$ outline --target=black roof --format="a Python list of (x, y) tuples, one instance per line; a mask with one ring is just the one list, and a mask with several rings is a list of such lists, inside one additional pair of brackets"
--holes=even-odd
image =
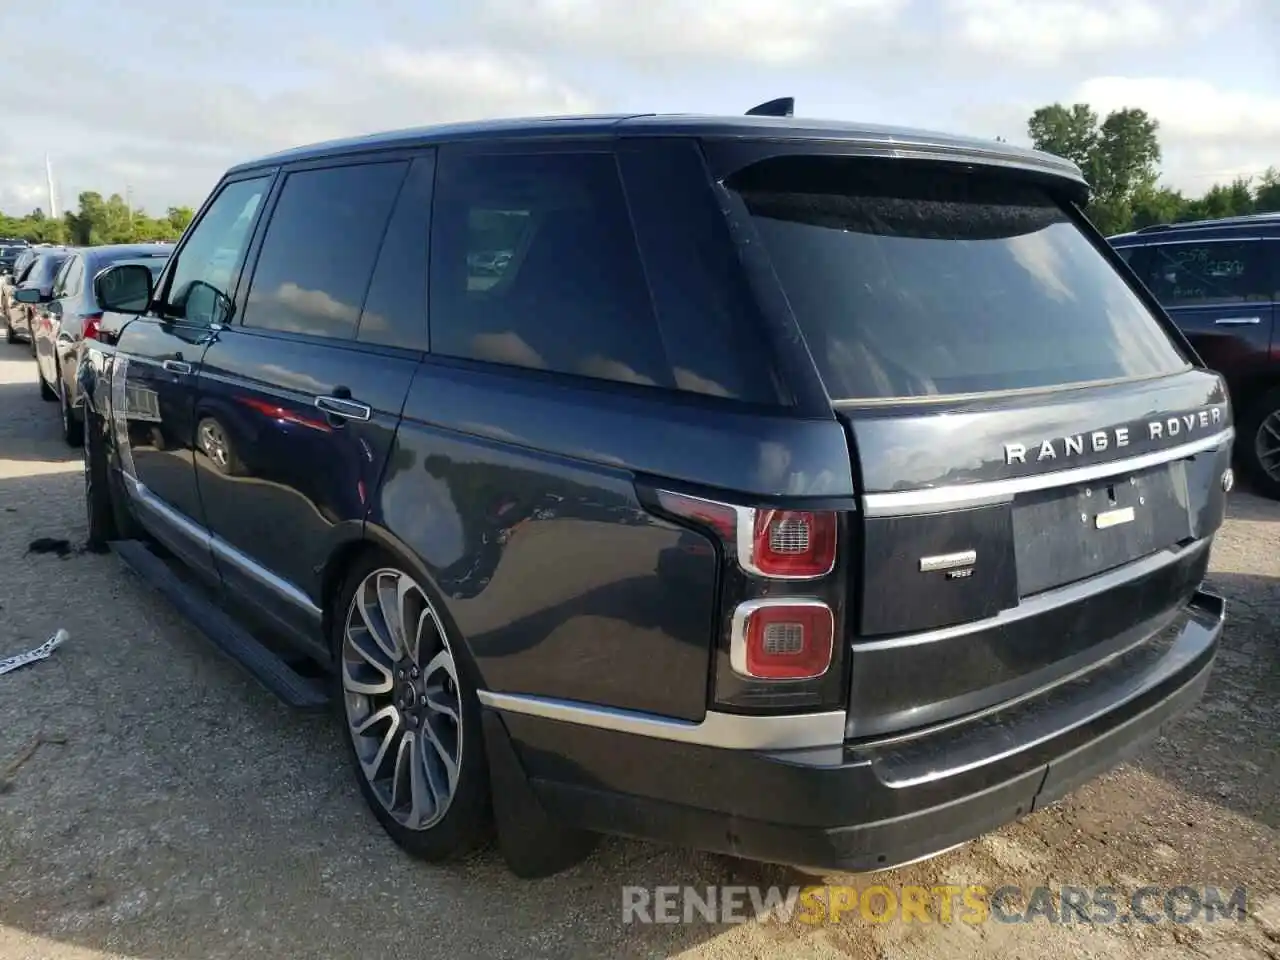
[(918, 129), (766, 115), (714, 116), (637, 114), (598, 115), (494, 120), (421, 127), (330, 141), (290, 149), (236, 165), (229, 172), (234, 173), (262, 167), (379, 149), (400, 149), (459, 141), (616, 136), (680, 136), (781, 141), (808, 140), (844, 143), (865, 152), (889, 156), (921, 156), (1014, 166), (1067, 179), (1081, 186), (1085, 182), (1077, 165), (1057, 156), (1001, 142)]
[(1109, 237), (1110, 242), (1119, 246), (1129, 246), (1158, 241), (1170, 237), (1202, 239), (1239, 236), (1242, 232), (1254, 236), (1280, 236), (1280, 213), (1263, 213), (1166, 224), (1157, 224)]
[(83, 253), (86, 259), (96, 262), (106, 259), (115, 260), (149, 257), (166, 257), (171, 254), (175, 244), (171, 242), (161, 243), (136, 243), (105, 245), (82, 248), (79, 252)]

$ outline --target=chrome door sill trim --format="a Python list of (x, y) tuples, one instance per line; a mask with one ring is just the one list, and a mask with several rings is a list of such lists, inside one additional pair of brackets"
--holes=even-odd
[(723, 749), (748, 750), (779, 750), (813, 748), (843, 743), (846, 716), (844, 710), (779, 716), (749, 716), (709, 711), (700, 723), (581, 702), (521, 694), (500, 693), (482, 690), (477, 693), (482, 705), (501, 712), (531, 716), (616, 732)]
[(249, 577), (260, 583), (283, 600), (305, 612), (318, 621), (322, 619), (322, 612), (303, 591), (263, 567), (206, 529), (200, 526), (155, 496), (142, 482), (122, 471), (121, 475), (131, 496), (142, 506), (158, 516), (172, 528), (209, 550), (219, 559), (236, 567)]

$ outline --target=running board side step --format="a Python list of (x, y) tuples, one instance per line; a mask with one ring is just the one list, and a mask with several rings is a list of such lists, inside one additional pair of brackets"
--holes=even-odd
[(185, 582), (165, 561), (151, 551), (146, 543), (138, 540), (119, 540), (111, 542), (111, 549), (130, 570), (163, 596), (195, 627), (223, 653), (239, 665), (264, 688), (289, 706), (300, 709), (315, 710), (326, 706), (330, 700), (323, 683), (301, 675), (276, 653), (267, 647), (201, 591)]

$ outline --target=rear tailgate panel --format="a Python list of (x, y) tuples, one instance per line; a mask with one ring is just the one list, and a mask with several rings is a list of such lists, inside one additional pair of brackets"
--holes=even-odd
[(1191, 539), (1192, 523), (1185, 469), (1181, 461), (1140, 471), (1069, 486), (1020, 494), (1015, 500), (1012, 512), (1014, 542), (1016, 546), (1019, 594), (1024, 597), (1106, 571)]
[[(1230, 420), (1225, 390), (1214, 373), (1191, 370), (1155, 381), (1020, 396), (1015, 409), (1006, 398), (889, 407), (837, 404), (865, 490), (861, 559), (851, 577), (859, 620), (851, 635), (849, 736), (881, 735), (981, 710), (1050, 685), (1159, 629), (1188, 599), (1204, 576), (1210, 539), (1223, 522), (1226, 496), (1221, 478), (1230, 465)], [(1112, 438), (1106, 449), (1093, 451), (1090, 437), (1099, 433)], [(1007, 443), (1027, 448), (1026, 462), (1007, 456)], [(1045, 441), (1056, 447), (1057, 456), (1036, 457)], [(968, 567), (949, 559), (970, 555)]]

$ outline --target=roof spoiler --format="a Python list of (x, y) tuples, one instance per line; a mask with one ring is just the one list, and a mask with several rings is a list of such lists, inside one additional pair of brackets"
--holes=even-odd
[(782, 97), (758, 105), (746, 111), (746, 115), (754, 116), (793, 117), (795, 101), (793, 97)]

